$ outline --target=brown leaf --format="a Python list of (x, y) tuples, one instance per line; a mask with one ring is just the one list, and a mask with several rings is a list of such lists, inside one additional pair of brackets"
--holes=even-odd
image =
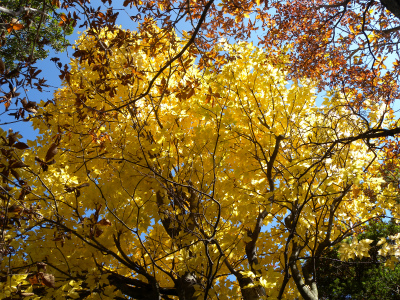
[(53, 143), (50, 147), (46, 155), (45, 160), (46, 162), (52, 160), (55, 155), (56, 155), (58, 151), (57, 144)]
[(25, 98), (21, 100), (21, 102), (23, 106), (24, 109), (29, 112), (34, 113), (36, 114), (37, 112), (36, 106), (36, 102), (32, 101), (27, 102), (27, 101)]
[(97, 239), (104, 231), (103, 230), (97, 227), (95, 229), (94, 235)]
[(37, 275), (38, 274), (32, 274), (27, 276), (27, 280), (29, 281), (31, 285), (39, 284), (39, 279)]
[(24, 108), (28, 103), (28, 100), (27, 102), (26, 97), (24, 97), (24, 98), (20, 100), (20, 101)]
[(12, 101), (6, 101), (8, 102), (4, 102), (5, 110), (8, 111), (9, 106), (10, 108), (11, 102)]
[(10, 131), (8, 136), (9, 144), (7, 145), (12, 146), (13, 146), (16, 141), (17, 143), (19, 136), (20, 138), (19, 132), (12, 132)]
[(9, 168), (4, 168), (0, 174), (3, 179), (3, 183), (6, 183), (8, 180), (7, 179), (9, 175)]
[(26, 111), (36, 114), (37, 112), (38, 111), (34, 108), (27, 108)]
[(43, 262), (39, 262), (37, 263), (36, 264), (36, 265), (38, 269), (38, 271), (45, 270), (46, 270), (47, 264)]
[(125, 7), (129, 5), (132, 1), (133, 0), (126, 0), (123, 2), (123, 6)]
[(111, 222), (107, 219), (103, 219), (99, 221), (98, 224), (104, 226), (111, 226)]
[(11, 205), (8, 209), (7, 211), (10, 213), (17, 213), (21, 212), (23, 208), (21, 206), (15, 205)]
[(55, 286), (55, 279), (54, 275), (47, 273), (43, 273), (41, 277), (42, 281), (42, 285), (46, 285), (45, 286), (54, 288)]
[(56, 161), (54, 159), (48, 162), (45, 162), (38, 157), (35, 157), (35, 159), (40, 165), (44, 172), (46, 172), (48, 170), (48, 166), (55, 163)]
[(20, 73), (19, 68), (17, 68), (11, 71), (6, 74), (5, 75), (6, 78), (9, 79), (14, 78), (18, 76), (19, 76)]
[(10, 171), (12, 175), (13, 175), (15, 179), (20, 180), (20, 176), (19, 176), (18, 172), (17, 172), (13, 169), (10, 170)]
[(29, 166), (25, 164), (21, 161), (18, 161), (14, 163), (9, 166), (9, 168), (18, 168), (27, 167)]
[(16, 142), (18, 143), (14, 144), (14, 147), (21, 150), (28, 149), (29, 147), (28, 145), (22, 142)]

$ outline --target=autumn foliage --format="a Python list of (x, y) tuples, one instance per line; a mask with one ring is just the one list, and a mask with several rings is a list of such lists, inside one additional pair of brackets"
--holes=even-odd
[[(63, 84), (51, 100), (42, 103), (22, 102), (23, 108), (34, 115), (33, 125), (41, 132), (35, 141), (21, 142), (19, 133), (2, 131), (0, 171), (3, 179), (1, 188), (0, 287), (3, 298), (40, 297), (44, 299), (201, 299), (318, 299), (317, 267), (333, 247), (344, 261), (368, 256), (372, 239), (357, 239), (365, 225), (372, 221), (400, 217), (396, 139), (389, 138), (400, 133), (392, 105), (397, 93), (397, 63), (388, 69), (383, 53), (391, 50), (390, 41), (398, 32), (382, 25), (378, 28), (373, 15), (378, 11), (383, 24), (395, 18), (373, 1), (300, 1), (296, 4), (273, 1), (124, 1), (122, 6), (138, 10), (130, 19), (138, 22), (137, 31), (124, 30), (115, 25), (118, 15), (110, 1), (101, 1), (111, 7), (106, 10), (90, 7), (88, 2), (69, 0), (60, 5), (68, 12), (60, 16), (59, 26), (74, 25), (81, 13), (83, 26), (88, 27), (74, 47), (70, 65), (63, 65), (55, 58)], [(380, 239), (380, 254), (388, 267), (398, 264), (399, 234)], [(261, 23), (267, 32), (261, 38), (262, 49), (244, 41)], [(191, 30), (180, 33), (178, 26), (181, 19), (194, 25)], [(374, 34), (359, 42), (370, 28)], [(315, 104), (323, 89), (327, 95)], [(8, 98), (19, 97), (13, 89)]]
[[(371, 104), (369, 122), (346, 107), (349, 99), (339, 92), (332, 93), (320, 108), (315, 105), (315, 83), (306, 79), (287, 85), (284, 68), (266, 63), (266, 52), (247, 43), (215, 45), (215, 51), (225, 51), (227, 59), (221, 67), (197, 68), (192, 57), (185, 54), (170, 65), (154, 81), (155, 68), (180, 52), (185, 42), (167, 35), (158, 42), (159, 48), (151, 49), (145, 39), (134, 40), (135, 34), (116, 29), (102, 32), (97, 37), (107, 45), (115, 44), (107, 55), (98, 53), (93, 39), (82, 37), (64, 84), (52, 102), (42, 103), (39, 114), (43, 116), (34, 123), (41, 133), (37, 140), (27, 145), (19, 142), (16, 133), (3, 134), (3, 182), (6, 193), (2, 194), (4, 236), (2, 269), (8, 268), (2, 288), (7, 297), (31, 293), (45, 298), (128, 297), (143, 299), (172, 296), (182, 299), (213, 298), (231, 298), (240, 293), (244, 299), (282, 298), (294, 299), (300, 295), (316, 300), (318, 288), (313, 276), (316, 264), (327, 249), (351, 238), (355, 247), (340, 246), (344, 259), (368, 254), (369, 240), (352, 239), (367, 220), (384, 217), (389, 209), (395, 218), (399, 212), (393, 185), (384, 183), (379, 171), (379, 152), (361, 137), (378, 137), (382, 131), (371, 131), (370, 126), (393, 126), (386, 104)], [(393, 243), (387, 243), (387, 256), (394, 253)], [(367, 189), (376, 196), (372, 199), (366, 194)], [(39, 269), (46, 264), (47, 272)], [(151, 30), (161, 32), (155, 25)], [(155, 88), (148, 88), (152, 80)], [(82, 59), (90, 54), (92, 59)]]

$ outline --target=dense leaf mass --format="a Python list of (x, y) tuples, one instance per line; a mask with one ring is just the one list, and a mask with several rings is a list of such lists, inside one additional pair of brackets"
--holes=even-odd
[[(0, 55), (5, 65), (9, 70), (13, 70), (18, 63), (37, 60), (47, 57), (49, 51), (45, 46), (49, 46), (56, 51), (63, 51), (68, 42), (65, 38), (63, 29), (59, 26), (59, 22), (57, 16), (53, 11), (57, 6), (48, 1), (40, 1), (36, 0), (26, 1), (6, 0), (1, 2), (0, 18), (3, 25), (1, 29), (1, 40)], [(58, 1), (51, 1), (54, 3)]]
[(14, 123), (10, 117), (4, 117), (8, 110), (13, 111), (9, 113), (15, 119), (29, 121), (36, 112), (36, 99), (28, 99), (31, 95), (27, 92), (33, 88), (40, 92), (49, 87), (45, 78), (41, 77), (41, 70), (36, 66), (37, 61), (46, 58), (50, 52), (63, 52), (69, 44), (65, 36), (72, 33), (72, 26), (60, 24), (60, 16), (57, 10), (61, 4), (59, 0), (3, 0), (0, 4), (0, 102), (2, 107), (1, 112), (0, 126)]
[[(8, 298), (22, 297), (28, 294), (46, 299), (84, 298), (187, 299), (231, 299), (240, 295), (244, 299), (295, 299), (301, 296), (307, 299), (318, 299), (317, 263), (330, 247), (339, 246), (342, 260), (368, 256), (371, 240), (354, 238), (350, 247), (346, 241), (360, 232), (360, 225), (391, 213), (392, 217), (399, 218), (400, 208), (396, 188), (384, 180), (379, 163), (383, 155), (377, 147), (385, 136), (397, 132), (392, 112), (385, 102), (370, 102), (367, 117), (351, 109), (352, 95), (334, 91), (327, 96), (322, 106), (315, 106), (317, 84), (311, 80), (286, 81), (285, 65), (267, 63), (267, 53), (249, 43), (228, 44), (222, 41), (214, 46), (214, 52), (225, 52), (222, 64), (199, 68), (192, 53), (182, 52), (188, 40), (178, 38), (174, 32), (161, 29), (154, 24), (146, 29), (151, 35), (108, 28), (93, 35), (83, 35), (75, 47), (75, 58), (63, 72), (64, 85), (56, 92), (54, 100), (39, 105), (34, 123), (41, 136), (27, 144), (20, 143), (17, 132), (2, 133), (1, 160), (3, 183), (1, 198), (3, 235), (0, 246), (1, 296)], [(398, 235), (381, 242), (382, 256), (395, 257), (398, 253)], [(290, 56), (282, 54), (281, 61), (287, 61)], [(170, 60), (180, 53), (179, 59)]]

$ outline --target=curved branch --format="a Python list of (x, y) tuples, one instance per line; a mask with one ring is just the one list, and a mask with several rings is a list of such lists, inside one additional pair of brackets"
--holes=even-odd
[(186, 51), (194, 42), (197, 35), (201, 27), (204, 22), (208, 12), (214, 0), (211, 0), (207, 2), (207, 3), (196, 27), (191, 37), (184, 47), (181, 50), (178, 54), (177, 54), (162, 67), (156, 74), (150, 82), (146, 91), (141, 95), (137, 98), (123, 105), (118, 108), (119, 109), (123, 108), (143, 98), (149, 94), (151, 89), (152, 89), (153, 85), (156, 80), (167, 68), (171, 66), (173, 62), (180, 58)]

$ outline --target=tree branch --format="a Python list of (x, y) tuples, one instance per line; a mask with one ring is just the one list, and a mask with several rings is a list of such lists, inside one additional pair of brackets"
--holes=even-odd
[(304, 299), (309, 300), (318, 300), (318, 290), (316, 289), (316, 285), (308, 286), (305, 283), (303, 279), (297, 266), (297, 263), (298, 257), (300, 253), (300, 248), (297, 244), (293, 242), (293, 248), (291, 256), (289, 260), (289, 263), (292, 274), (293, 279), (300, 293)]
[(4, 13), (17, 17), (23, 13), (24, 12), (30, 12), (37, 13), (41, 14), (45, 16), (49, 16), (48, 14), (43, 11), (36, 9), (28, 7), (20, 7), (18, 11), (14, 11), (0, 6), (0, 12)]
[(200, 30), (200, 29), (206, 18), (208, 10), (209, 10), (214, 0), (211, 0), (205, 5), (204, 10), (194, 31), (191, 37), (184, 47), (181, 50), (181, 51), (165, 64), (156, 74), (149, 83), (147, 90), (141, 95), (135, 99), (126, 104), (119, 107), (118, 109), (120, 109), (130, 105), (130, 104), (135, 102), (141, 99), (150, 93), (151, 88), (152, 89), (153, 85), (156, 80), (172, 63), (183, 55), (186, 51), (194, 42), (197, 35)]
[[(160, 299), (155, 295), (158, 291), (154, 291), (151, 284), (142, 281), (137, 279), (131, 278), (126, 277), (116, 273), (112, 273), (112, 274), (108, 276), (109, 283), (115, 286), (124, 294), (135, 299), (146, 300), (153, 300)], [(174, 288), (161, 288), (160, 286), (159, 291), (162, 295), (178, 296), (178, 291)]]
[(324, 5), (319, 5), (316, 7), (317, 9), (324, 8), (332, 8), (343, 7), (347, 6), (347, 4), (352, 0), (346, 0), (344, 1), (336, 4)]

